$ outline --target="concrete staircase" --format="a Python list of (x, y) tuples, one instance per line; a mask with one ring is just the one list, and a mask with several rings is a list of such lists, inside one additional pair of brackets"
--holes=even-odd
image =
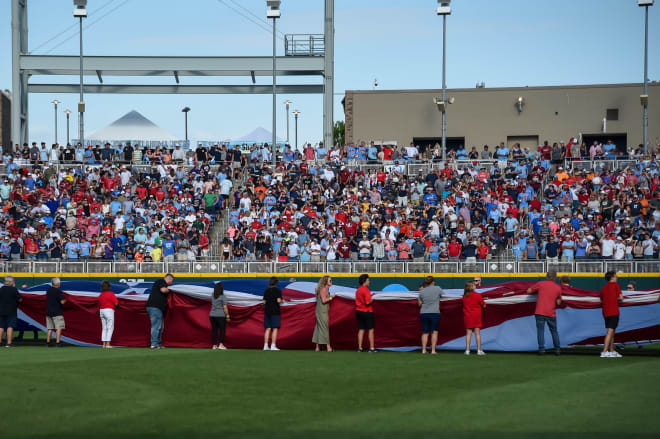
[[(210, 248), (210, 256), (213, 258), (220, 258), (220, 244), (226, 235), (227, 230), (229, 226), (229, 212), (233, 209), (229, 207), (223, 210), (212, 227), (209, 232)], [(241, 186), (242, 182), (233, 181), (233, 185), (230, 191), (230, 198), (233, 204), (233, 193)]]

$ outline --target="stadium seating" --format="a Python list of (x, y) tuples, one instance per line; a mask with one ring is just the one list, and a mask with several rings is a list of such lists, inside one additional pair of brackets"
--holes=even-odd
[(545, 143), (534, 152), (516, 145), (510, 150), (504, 146), (452, 150), (441, 169), (439, 145), (398, 147), (362, 143), (339, 148), (305, 145), (300, 152), (286, 146), (273, 170), (268, 145), (199, 147), (194, 150), (146, 148), (135, 145), (79, 147), (16, 146), (14, 154), (4, 154), (6, 177), (0, 184), (3, 212), (0, 228), (0, 258), (7, 260), (99, 260), (147, 262), (197, 260), (303, 262), (484, 262), (503, 258), (524, 261), (571, 262), (575, 260), (657, 260), (660, 231), (660, 197), (658, 163), (653, 156), (643, 157), (639, 151), (613, 152), (611, 147)]

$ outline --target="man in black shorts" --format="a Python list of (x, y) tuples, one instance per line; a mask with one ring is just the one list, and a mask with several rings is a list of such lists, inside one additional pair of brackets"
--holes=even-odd
[(362, 274), (359, 278), (359, 283), (360, 287), (357, 289), (355, 298), (356, 304), (356, 318), (358, 322), (358, 351), (363, 352), (363, 341), (365, 329), (368, 332), (368, 336), (370, 347), (369, 352), (376, 352), (375, 347), (374, 334), (375, 320), (373, 310), (373, 297), (368, 287), (370, 282), (369, 276), (366, 274)]

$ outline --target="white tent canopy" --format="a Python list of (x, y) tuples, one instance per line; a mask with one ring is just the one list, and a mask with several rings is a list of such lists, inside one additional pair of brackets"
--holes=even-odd
[(161, 128), (138, 112), (134, 110), (132, 110), (109, 125), (97, 131), (86, 136), (88, 140), (103, 141), (125, 141), (129, 140), (134, 141), (175, 141), (179, 139), (165, 130)]
[[(265, 143), (272, 143), (272, 132), (269, 131), (262, 127), (259, 127), (254, 130), (248, 134), (239, 138), (234, 140), (234, 142), (242, 142)], [(277, 143), (285, 142), (285, 140), (277, 136)]]

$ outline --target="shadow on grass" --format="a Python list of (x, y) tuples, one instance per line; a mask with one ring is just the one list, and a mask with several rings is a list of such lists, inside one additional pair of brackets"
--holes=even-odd
[[(463, 431), (443, 431), (441, 427), (436, 430), (417, 430), (413, 429), (402, 431), (375, 431), (371, 429), (359, 432), (355, 431), (336, 430), (272, 431), (265, 430), (253, 431), (226, 431), (222, 430), (208, 431), (189, 430), (141, 433), (117, 433), (88, 431), (63, 435), (52, 435), (48, 438), (87, 439), (93, 436), (95, 439), (108, 438), (137, 439), (153, 439), (184, 438), (189, 439), (214, 437), (212, 436), (251, 438), (285, 438), (289, 439), (344, 438), (365, 438), (392, 439), (430, 437), (438, 436), (452, 438), (488, 438), (519, 439), (532, 437), (536, 439), (577, 438), (619, 438), (624, 437), (633, 439), (638, 438), (658, 438), (658, 432), (640, 433), (627, 433), (623, 435), (619, 432), (605, 432), (601, 431), (583, 432), (570, 432), (566, 431), (548, 432), (512, 432), (481, 430)], [(28, 435), (15, 435), (11, 437), (42, 439), (44, 436)]]

